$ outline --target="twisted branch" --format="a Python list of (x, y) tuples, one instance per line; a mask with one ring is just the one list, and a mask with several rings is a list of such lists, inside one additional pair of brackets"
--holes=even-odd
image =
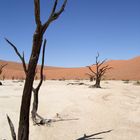
[(52, 21), (56, 20), (61, 14), (64, 10), (67, 2), (67, 0), (64, 0), (64, 2), (61, 7), (60, 10), (59, 9), (56, 13), (56, 9), (58, 0), (55, 0), (55, 2), (51, 13), (48, 20), (43, 24), (42, 30), (42, 34), (44, 34), (44, 33)]
[(26, 65), (24, 55), (24, 51), (22, 56), (21, 54), (20, 54), (16, 46), (12, 43), (6, 38), (5, 37), (6, 42), (13, 48), (15, 52), (18, 56), (22, 62), (23, 67), (25, 74), (27, 74), (27, 70), (28, 72)]

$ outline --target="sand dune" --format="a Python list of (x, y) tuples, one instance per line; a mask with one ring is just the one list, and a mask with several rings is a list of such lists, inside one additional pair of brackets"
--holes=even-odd
[[(140, 80), (140, 57), (135, 57), (135, 58), (128, 60), (112, 60), (105, 63), (110, 66), (113, 67), (105, 76), (104, 78), (106, 79), (121, 80)], [(87, 67), (75, 68), (63, 68), (46, 66), (44, 70), (44, 74), (47, 80), (48, 79), (86, 79), (90, 78), (86, 75), (86, 73), (90, 73), (89, 69)], [(6, 66), (1, 77), (2, 79), (3, 75), (4, 75), (6, 79), (10, 79), (13, 77), (16, 79), (20, 79), (25, 78), (24, 71), (23, 73), (22, 65), (19, 63), (2, 61), (1, 59), (0, 64), (4, 63), (8, 63), (8, 64), (7, 68)], [(38, 79), (39, 77), (39, 72), (37, 75)]]

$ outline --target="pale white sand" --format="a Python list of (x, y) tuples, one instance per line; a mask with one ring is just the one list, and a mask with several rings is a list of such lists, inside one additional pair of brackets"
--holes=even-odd
[[(54, 118), (58, 112), (62, 118), (67, 119), (73, 119), (77, 118), (80, 120), (64, 121), (56, 122), (51, 124), (51, 126), (34, 126), (31, 120), (30, 122), (30, 140), (73, 140), (77, 139), (83, 136), (85, 132), (88, 135), (107, 130), (113, 129), (113, 132), (98, 135), (93, 138), (102, 138), (106, 140), (140, 140), (140, 86), (133, 85), (134, 81), (126, 84), (122, 81), (103, 81), (101, 85), (102, 85), (103, 89), (91, 89), (84, 85), (67, 85), (67, 83), (74, 81), (45, 81), (42, 86), (40, 91), (39, 102), (39, 114), (47, 118)], [(20, 104), (22, 92), (23, 87), (24, 83), (18, 83), (10, 81), (4, 81), (3, 86), (0, 86), (0, 140), (4, 139), (9, 140), (11, 139), (10, 134), (10, 130), (6, 118), (6, 113), (10, 116), (16, 128), (17, 133)], [(80, 81), (89, 84), (93, 84), (87, 81)]]

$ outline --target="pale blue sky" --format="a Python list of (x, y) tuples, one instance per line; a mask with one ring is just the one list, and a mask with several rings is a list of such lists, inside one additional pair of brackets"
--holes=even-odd
[[(140, 0), (68, 0), (66, 8), (64, 12), (59, 19), (52, 24), (47, 31), (44, 37), (48, 40), (46, 52), (45, 63), (46, 65), (68, 67), (73, 67), (86, 66), (91, 64), (95, 62), (95, 58), (97, 51), (100, 52), (101, 58), (116, 59), (129, 59), (140, 55)], [(1, 0), (0, 9), (0, 59), (15, 61), (21, 62), (20, 61), (13, 51), (5, 41), (3, 37), (6, 37), (16, 45), (20, 52), (25, 51), (25, 54), (27, 62), (30, 54), (32, 43), (32, 35), (35, 29), (34, 15), (33, 11), (33, 0), (26, 0), (22, 1), (16, 0)], [(42, 21), (46, 20), (52, 7), (54, 0), (41, 0), (41, 11)], [(64, 0), (60, 0), (61, 4)]]

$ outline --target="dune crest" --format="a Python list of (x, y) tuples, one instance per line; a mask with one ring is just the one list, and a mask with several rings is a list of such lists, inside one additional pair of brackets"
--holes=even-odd
[[(140, 56), (139, 56), (129, 60), (111, 60), (106, 62), (105, 65), (109, 65), (114, 68), (110, 70), (109, 70), (105, 76), (104, 78), (106, 79), (117, 80), (140, 80)], [(89, 78), (87, 74), (85, 73), (90, 73), (89, 69), (87, 67), (71, 68), (66, 68), (49, 66), (45, 66), (44, 69), (44, 74), (46, 79), (52, 80), (56, 80), (61, 79), (61, 80), (70, 79), (87, 79)], [(1, 80), (4, 76), (5, 79), (24, 79), (25, 77), (25, 75), (21, 63), (6, 61), (0, 60), (0, 64), (8, 63), (7, 67), (3, 70), (3, 74), (1, 76)], [(36, 78), (38, 79), (39, 77), (39, 67), (38, 65), (38, 70)]]

